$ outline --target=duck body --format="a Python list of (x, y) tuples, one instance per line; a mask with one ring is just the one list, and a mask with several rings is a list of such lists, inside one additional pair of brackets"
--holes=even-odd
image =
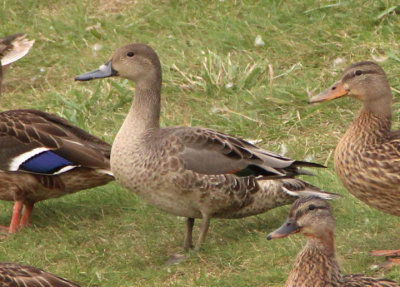
[[(228, 156), (225, 162), (219, 151), (224, 148), (224, 140), (228, 141), (231, 137), (209, 129), (184, 127), (174, 127), (154, 129), (135, 139), (131, 137), (128, 144), (126, 140), (126, 134), (132, 135), (132, 131), (125, 123), (120, 130), (112, 146), (111, 159), (111, 167), (116, 178), (124, 187), (135, 192), (149, 203), (171, 214), (191, 218), (201, 218), (206, 214), (211, 217), (228, 218), (236, 218), (248, 216), (264, 212), (275, 207), (291, 203), (296, 197), (283, 191), (283, 183), (289, 187), (302, 185), (305, 189), (307, 185), (300, 180), (291, 179), (271, 180), (257, 180), (254, 176), (246, 177), (239, 177), (232, 172)], [(220, 150), (210, 150), (210, 154), (199, 154), (198, 158), (190, 157), (191, 161), (185, 161), (188, 156), (185, 152), (196, 153), (195, 148), (200, 145), (216, 145), (214, 141), (220, 143), (215, 146)], [(208, 169), (206, 163), (213, 160), (217, 161), (215, 165)], [(214, 160), (220, 155), (221, 160)], [(280, 160), (285, 158), (276, 155)], [(243, 145), (249, 144), (243, 141)], [(211, 138), (212, 142), (207, 143)]]
[(323, 199), (311, 196), (297, 199), (293, 204), (289, 213), (289, 217), (282, 226), (268, 235), (267, 239), (271, 239), (282, 238), (297, 233), (301, 233), (307, 238), (307, 242), (303, 249), (297, 256), (294, 265), (286, 282), (285, 287), (308, 287), (312, 286), (321, 287), (364, 287), (368, 286), (373, 287), (400, 287), (399, 283), (388, 279), (378, 278), (360, 274), (354, 274), (344, 275), (341, 271), (336, 256), (335, 238), (334, 237), (336, 224), (329, 203)]
[(391, 117), (385, 117), (382, 118), (364, 109), (362, 109), (339, 142), (336, 148), (334, 160), (335, 170), (345, 187), (356, 197), (370, 206), (393, 215), (400, 216), (400, 137), (392, 137), (396, 133), (391, 131)]
[[(11, 110), (0, 113), (0, 200), (16, 201), (9, 231), (10, 233), (14, 233), (19, 225), (28, 225), (34, 204), (40, 201), (61, 196), (108, 183), (113, 179), (109, 164), (110, 145), (101, 140), (74, 126), (69, 122), (57, 116), (36, 110)], [(25, 206), (25, 214), (23, 219), (19, 219), (22, 207)]]
[(37, 287), (41, 286), (52, 287), (80, 287), (79, 285), (35, 267), (13, 263), (0, 263), (0, 287)]
[(304, 172), (298, 167), (305, 166), (321, 167), (321, 165), (294, 160), (266, 151), (238, 138), (211, 129), (192, 127), (171, 127), (161, 128), (159, 123), (161, 95), (161, 65), (157, 54), (146, 44), (133, 43), (122, 47), (115, 52), (111, 60), (97, 70), (79, 76), (74, 79), (83, 81), (114, 76), (126, 78), (135, 82), (135, 97), (131, 108), (114, 141), (111, 152), (111, 168), (116, 178), (123, 186), (137, 194), (151, 204), (173, 215), (187, 217), (187, 229), (185, 239), (185, 249), (192, 248), (191, 235), (195, 217), (203, 219), (200, 236), (196, 244), (196, 250), (203, 243), (211, 218), (237, 218), (257, 214), (292, 201), (304, 191), (330, 197), (332, 195), (293, 177)]

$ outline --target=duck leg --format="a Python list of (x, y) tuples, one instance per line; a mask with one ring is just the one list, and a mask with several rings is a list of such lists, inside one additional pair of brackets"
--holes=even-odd
[(22, 218), (21, 217), (22, 209), (24, 205), (21, 201), (16, 201), (14, 204), (12, 218), (9, 227), (1, 226), (0, 227), (2, 229), (7, 230), (8, 233), (13, 234), (17, 231), (18, 227), (25, 227), (29, 225), (29, 223), (33, 210), (34, 205), (32, 204), (25, 204), (25, 207), (24, 212)]
[(380, 265), (381, 267), (385, 268), (389, 268), (396, 264), (400, 264), (400, 250), (375, 250), (370, 252), (370, 254), (373, 256), (386, 256), (386, 261)]
[[(188, 218), (190, 217), (186, 218), (186, 231), (184, 239), (184, 251), (188, 251), (193, 248), (192, 237), (192, 233), (195, 220), (194, 218)], [(181, 252), (173, 254), (172, 254), (165, 263), (167, 265), (177, 264), (186, 261), (186, 259), (190, 256), (187, 254), (183, 254)]]
[(29, 225), (30, 223), (30, 219), (33, 211), (34, 205), (32, 204), (25, 204), (25, 207), (23, 215), (19, 225), (22, 227), (25, 227)]
[(187, 251), (193, 248), (192, 237), (192, 233), (195, 220), (194, 218), (187, 218), (186, 221), (186, 232), (184, 240), (184, 250)]
[(195, 250), (198, 251), (203, 243), (204, 243), (210, 224), (210, 219), (209, 215), (203, 215), (203, 219), (200, 228), (200, 235), (196, 243)]
[(373, 256), (400, 256), (400, 250), (374, 250), (369, 253)]
[(12, 234), (16, 232), (19, 225), (21, 216), (21, 212), (23, 205), (22, 201), (16, 201), (13, 207), (13, 212), (11, 222), (8, 231), (11, 235)]

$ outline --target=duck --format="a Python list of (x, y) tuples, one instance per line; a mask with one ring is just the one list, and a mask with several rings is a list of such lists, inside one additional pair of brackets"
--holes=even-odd
[(0, 39), (0, 62), (1, 60), (0, 69), (0, 97), (1, 93), (2, 75), (3, 71), (7, 67), (12, 63), (18, 60), (26, 55), (32, 47), (35, 41), (26, 39), (27, 35), (23, 33), (19, 33), (10, 35)]
[[(229, 219), (245, 217), (265, 212), (275, 207), (293, 202), (296, 197), (305, 194), (313, 194), (331, 198), (334, 194), (322, 190), (308, 183), (294, 177), (305, 172), (300, 167), (324, 167), (315, 163), (294, 160), (262, 149), (244, 140), (215, 130), (199, 127), (172, 126), (160, 128), (160, 118), (162, 77), (160, 60), (157, 54), (150, 46), (140, 43), (131, 43), (117, 49), (109, 61), (98, 69), (75, 77), (76, 82), (116, 76), (135, 82), (135, 94), (133, 103), (112, 145), (111, 156), (111, 170), (119, 183), (142, 198), (148, 203), (170, 214), (186, 218), (186, 229), (184, 239), (184, 250), (199, 249), (204, 242), (210, 225), (211, 218), (225, 218)], [(195, 219), (202, 219), (199, 237), (193, 246), (192, 233)]]
[(5, 287), (40, 287), (44, 286), (49, 287), (79, 287), (81, 286), (65, 279), (52, 274), (35, 267), (16, 263), (2, 262), (0, 265), (0, 286)]
[[(111, 146), (99, 138), (90, 134), (66, 120), (58, 116), (38, 110), (28, 109), (19, 109), (0, 112), (0, 200), (14, 201), (12, 216), (9, 226), (0, 226), (1, 231), (12, 234), (21, 228), (29, 225), (35, 203), (46, 199), (55, 198), (68, 194), (106, 184), (114, 179), (110, 167), (110, 158)], [(28, 52), (33, 42), (25, 40), (25, 34), (15, 34), (0, 41), (0, 47), (8, 46), (0, 51), (2, 64), (9, 64)], [(0, 84), (2, 80), (2, 74), (0, 74)], [(23, 46), (24, 42), (29, 44)], [(20, 47), (22, 51), (17, 51)]]
[[(362, 102), (362, 106), (358, 114), (348, 128), (335, 149), (334, 162), (334, 168), (343, 185), (351, 194), (371, 207), (395, 216), (400, 216), (400, 130), (392, 130), (392, 97), (390, 85), (385, 72), (377, 63), (369, 61), (363, 61), (351, 65), (344, 71), (339, 80), (326, 90), (310, 99), (308, 103), (316, 103), (335, 99), (347, 96)], [(388, 256), (389, 262), (400, 264), (400, 250), (372, 251), (372, 255), (383, 255)]]
[(307, 238), (307, 242), (300, 253), (296, 257), (295, 262), (286, 282), (285, 287), (307, 287), (311, 286), (330, 287), (359, 287), (363, 286), (376, 287), (400, 287), (400, 283), (387, 279), (380, 279), (365, 275), (359, 274), (352, 274), (346, 275), (342, 274), (336, 255), (335, 238), (335, 234), (336, 222), (332, 210), (328, 201), (322, 198), (313, 196), (309, 196), (299, 198), (295, 201), (290, 209), (288, 218), (281, 227), (267, 235), (268, 240), (283, 238), (298, 233), (302, 234)]

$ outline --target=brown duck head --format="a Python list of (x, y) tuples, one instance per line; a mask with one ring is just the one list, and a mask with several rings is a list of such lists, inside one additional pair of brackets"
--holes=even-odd
[(325, 200), (318, 197), (304, 197), (296, 200), (290, 209), (289, 216), (285, 223), (278, 229), (270, 233), (267, 237), (268, 240), (279, 238), (283, 238), (299, 232), (308, 237), (319, 238), (323, 238), (328, 235), (333, 236), (336, 224), (329, 203)]
[(81, 81), (86, 81), (94, 79), (103, 78), (114, 76), (117, 76), (131, 80), (138, 84), (145, 82), (152, 81), (152, 79), (156, 79), (161, 82), (161, 67), (159, 59), (154, 50), (149, 46), (145, 44), (133, 43), (124, 46), (115, 51), (110, 60), (98, 69), (94, 71), (77, 76), (74, 80)]
[(390, 112), (391, 101), (392, 97), (389, 84), (384, 70), (377, 64), (373, 62), (366, 61), (353, 64), (344, 71), (340, 79), (329, 88), (318, 95), (311, 98), (308, 102), (313, 103), (321, 102), (331, 100), (342, 97), (347, 96), (357, 99), (363, 102), (364, 106), (367, 110), (379, 113), (384, 112), (385, 114)]

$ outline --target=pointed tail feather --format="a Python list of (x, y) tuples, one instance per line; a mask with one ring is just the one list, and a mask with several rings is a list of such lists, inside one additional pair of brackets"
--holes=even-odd
[(336, 199), (342, 197), (342, 195), (337, 194), (326, 191), (319, 188), (299, 179), (286, 179), (282, 180), (282, 188), (287, 194), (298, 197), (316, 196), (325, 199), (329, 199), (331, 200)]
[(297, 169), (297, 174), (300, 175), (308, 175), (313, 176), (315, 175), (311, 172), (307, 170), (303, 169)]
[(297, 161), (297, 160), (292, 164), (297, 167), (299, 166), (310, 167), (322, 168), (326, 168), (326, 166), (316, 163), (312, 162), (302, 161)]

